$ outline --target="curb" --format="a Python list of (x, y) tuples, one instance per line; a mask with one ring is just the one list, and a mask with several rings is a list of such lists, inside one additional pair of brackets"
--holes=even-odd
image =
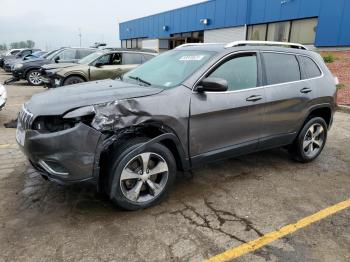
[(345, 113), (349, 113), (350, 115), (350, 106), (340, 105), (338, 105), (337, 110), (337, 111)]

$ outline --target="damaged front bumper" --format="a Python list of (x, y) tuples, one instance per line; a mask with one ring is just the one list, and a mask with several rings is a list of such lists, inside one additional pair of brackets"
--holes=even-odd
[(21, 126), (19, 121), (17, 128), (16, 135), (16, 139), (21, 149), (28, 158), (33, 167), (41, 173), (45, 177), (61, 184), (67, 184), (85, 181), (94, 181), (96, 178), (95, 174), (96, 166), (96, 162), (100, 159), (95, 159), (98, 154), (99, 144), (105, 138), (103, 134), (96, 130), (82, 123), (70, 129), (53, 133), (43, 133), (33, 130), (26, 130)]

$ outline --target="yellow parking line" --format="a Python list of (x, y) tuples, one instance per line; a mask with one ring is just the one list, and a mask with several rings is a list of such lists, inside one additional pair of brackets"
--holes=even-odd
[(274, 241), (312, 224), (334, 214), (350, 207), (350, 199), (342, 202), (335, 205), (322, 210), (312, 215), (307, 217), (300, 220), (294, 224), (287, 225), (276, 231), (267, 234), (257, 239), (226, 251), (204, 261), (207, 262), (217, 262), (230, 261), (234, 259), (244, 255), (252, 252)]

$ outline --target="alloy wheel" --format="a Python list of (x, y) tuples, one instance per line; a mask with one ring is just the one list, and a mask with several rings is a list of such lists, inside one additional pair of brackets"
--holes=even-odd
[(41, 74), (39, 72), (35, 71), (33, 72), (31, 72), (29, 76), (29, 81), (34, 85), (40, 85), (42, 82), (41, 78)]
[(313, 124), (307, 131), (304, 137), (303, 146), (304, 153), (307, 157), (312, 158), (316, 156), (322, 149), (324, 144), (325, 138), (325, 134), (323, 126), (319, 124)]
[(157, 154), (148, 152), (146, 153), (142, 153), (136, 156), (131, 160), (127, 164), (124, 168), (121, 174), (120, 179), (120, 184), (123, 195), (130, 201), (140, 203), (151, 201), (154, 199), (163, 191), (168, 179), (169, 171), (169, 167), (164, 158)]

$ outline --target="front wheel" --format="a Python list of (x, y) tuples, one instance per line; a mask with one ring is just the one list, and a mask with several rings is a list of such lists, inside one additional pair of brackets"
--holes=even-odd
[(27, 77), (26, 78), (29, 84), (33, 86), (39, 86), (43, 84), (43, 82), (41, 78), (41, 74), (38, 69), (37, 71), (36, 69), (34, 70), (32, 70), (27, 73)]
[(119, 206), (128, 210), (135, 210), (147, 208), (159, 202), (164, 197), (175, 178), (176, 174), (176, 163), (174, 157), (169, 149), (161, 144), (157, 143), (146, 147), (142, 152), (134, 153), (132, 151), (143, 143), (137, 139), (122, 146), (122, 149), (117, 152), (112, 162), (112, 166), (109, 172), (109, 194), (112, 201)]
[(316, 159), (321, 153), (326, 143), (327, 137), (327, 131), (328, 127), (324, 119), (319, 117), (316, 117), (309, 120), (304, 126), (297, 139), (291, 149), (291, 152), (295, 160), (305, 163), (310, 162)]
[(64, 86), (69, 85), (71, 85), (85, 82), (86, 81), (82, 78), (78, 76), (72, 76), (70, 77), (69, 77), (65, 80), (63, 84)]

